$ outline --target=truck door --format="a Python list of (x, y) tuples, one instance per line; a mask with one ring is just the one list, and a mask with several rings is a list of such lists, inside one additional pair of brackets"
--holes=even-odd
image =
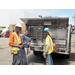
[(38, 45), (36, 46), (40, 45), (40, 44), (43, 40), (43, 26), (28, 26), (27, 28), (29, 32), (29, 37), (31, 37), (33, 43), (36, 43), (33, 45)]

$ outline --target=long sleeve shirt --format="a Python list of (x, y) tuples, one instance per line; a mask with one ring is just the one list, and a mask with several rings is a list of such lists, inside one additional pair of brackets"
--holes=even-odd
[[(13, 46), (12, 45), (14, 42), (14, 35), (12, 33), (10, 36), (9, 42), (9, 46)], [(21, 43), (23, 43), (23, 40), (21, 38)], [(18, 35), (17, 33), (18, 37), (20, 36)]]

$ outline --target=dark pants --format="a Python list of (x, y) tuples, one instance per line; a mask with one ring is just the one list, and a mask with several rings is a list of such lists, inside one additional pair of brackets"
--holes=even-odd
[(21, 50), (16, 54), (13, 54), (13, 61), (12, 65), (27, 65), (27, 60), (24, 48), (23, 49), (19, 49)]

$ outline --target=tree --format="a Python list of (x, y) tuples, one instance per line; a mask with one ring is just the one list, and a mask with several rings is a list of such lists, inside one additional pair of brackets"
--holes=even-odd
[(9, 30), (9, 27), (8, 28)]
[(3, 28), (7, 28), (4, 26), (0, 26), (0, 28), (5, 29)]

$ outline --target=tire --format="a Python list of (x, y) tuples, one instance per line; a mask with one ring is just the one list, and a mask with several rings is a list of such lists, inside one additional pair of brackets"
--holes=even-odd
[(65, 56), (68, 60), (70, 57), (70, 53), (69, 55), (65, 55)]
[(34, 53), (32, 54), (37, 55), (37, 52), (35, 51), (32, 52)]
[(39, 57), (43, 57), (43, 52), (38, 51), (37, 54)]
[(37, 51), (33, 51), (33, 54), (36, 56), (43, 57), (42, 52)]

